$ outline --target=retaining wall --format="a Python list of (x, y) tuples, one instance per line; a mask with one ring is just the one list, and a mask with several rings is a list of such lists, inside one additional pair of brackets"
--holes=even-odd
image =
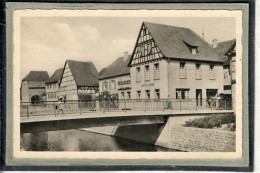
[(184, 151), (203, 152), (215, 151), (216, 152), (235, 152), (236, 146), (236, 142), (235, 144), (236, 138), (234, 131), (229, 131), (218, 129), (207, 129), (203, 128), (185, 127), (183, 125), (186, 119), (187, 121), (189, 117), (169, 117), (168, 121), (156, 142), (155, 145), (162, 146), (168, 148), (180, 150)]

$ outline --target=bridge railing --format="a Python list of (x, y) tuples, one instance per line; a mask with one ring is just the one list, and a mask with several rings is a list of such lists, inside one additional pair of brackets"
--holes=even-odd
[(221, 110), (228, 110), (232, 109), (232, 104), (230, 100), (218, 99), (205, 100), (187, 99), (134, 99), (130, 99), (128, 100), (120, 100), (113, 102), (106, 102), (100, 103), (100, 110), (105, 112), (108, 111), (154, 111), (175, 110), (199, 110), (203, 109), (216, 110), (216, 109)]
[(228, 110), (232, 109), (232, 104), (230, 100), (220, 99), (201, 100), (191, 99), (123, 99), (125, 100), (103, 101), (90, 101), (86, 102), (74, 101), (68, 101), (57, 104), (59, 103), (52, 101), (47, 101), (40, 103), (34, 104), (27, 102), (20, 102), (20, 116), (29, 118), (31, 116), (56, 115), (65, 114), (77, 114), (93, 112), (114, 112), (125, 111), (123, 112), (130, 111), (154, 111), (177, 110), (181, 111), (184, 110), (205, 110), (203, 109), (212, 110)]

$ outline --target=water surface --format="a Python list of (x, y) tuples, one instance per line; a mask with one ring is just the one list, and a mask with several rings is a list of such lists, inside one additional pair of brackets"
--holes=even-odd
[(175, 150), (169, 149), (131, 140), (99, 134), (75, 129), (70, 130), (52, 131), (47, 132), (31, 133), (27, 133), (21, 134), (21, 150), (32, 151), (177, 151)]

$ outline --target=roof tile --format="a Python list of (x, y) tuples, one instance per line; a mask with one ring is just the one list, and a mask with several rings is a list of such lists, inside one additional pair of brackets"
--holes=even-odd
[(63, 68), (59, 68), (61, 69), (57, 69), (46, 83), (50, 83), (59, 81), (61, 79), (63, 71)]
[(21, 81), (34, 82), (45, 82), (49, 80), (49, 76), (47, 72), (48, 71), (30, 71), (29, 74)]
[(100, 79), (104, 79), (113, 77), (118, 76), (125, 75), (129, 75), (130, 73), (130, 68), (128, 66), (129, 60), (130, 62), (131, 57), (129, 54), (128, 57), (124, 62), (124, 57), (120, 57), (117, 59), (110, 65), (106, 68), (99, 78)]
[(96, 86), (99, 84), (98, 79), (98, 72), (95, 67), (93, 63), (94, 62), (86, 62), (70, 60), (67, 60), (67, 62), (70, 68), (72, 74), (78, 86)]
[[(204, 40), (201, 37), (191, 30), (187, 28), (178, 27), (167, 25), (144, 22), (144, 26), (145, 25), (160, 49), (166, 58), (173, 58), (189, 60), (199, 60), (204, 61), (221, 62), (225, 62), (218, 55), (215, 51), (213, 47), (211, 46)], [(187, 45), (187, 44), (197, 47), (198, 53), (194, 55), (195, 54), (192, 54)]]

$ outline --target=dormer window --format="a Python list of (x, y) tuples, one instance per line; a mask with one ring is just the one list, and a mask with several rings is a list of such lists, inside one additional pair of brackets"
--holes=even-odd
[(192, 47), (191, 49), (191, 53), (194, 55), (197, 54), (197, 47)]
[(192, 55), (196, 55), (198, 52), (198, 46), (193, 44), (194, 43), (188, 43), (185, 41), (183, 41), (184, 43), (190, 51)]

